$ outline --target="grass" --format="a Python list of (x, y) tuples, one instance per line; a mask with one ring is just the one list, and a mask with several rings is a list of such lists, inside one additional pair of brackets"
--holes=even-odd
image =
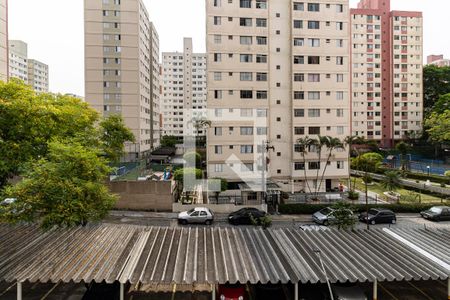
[[(400, 203), (437, 203), (442, 201), (441, 198), (426, 194), (416, 192), (408, 189), (401, 188), (395, 191), (401, 195)], [(387, 201), (387, 197), (383, 193), (387, 191), (382, 187), (380, 183), (374, 180), (373, 183), (367, 187), (369, 191), (374, 192), (378, 194), (380, 199)], [(365, 191), (365, 186), (361, 178), (355, 177), (352, 177), (352, 185), (355, 178), (356, 178), (356, 189), (357, 189), (363, 192)]]

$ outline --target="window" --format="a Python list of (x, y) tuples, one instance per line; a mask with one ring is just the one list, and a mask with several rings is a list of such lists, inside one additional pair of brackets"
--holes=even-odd
[(267, 91), (257, 91), (256, 94), (256, 98), (259, 99), (266, 99), (268, 98), (268, 94)]
[(308, 64), (320, 64), (320, 57), (318, 56), (308, 56)]
[(216, 173), (220, 173), (223, 172), (223, 164), (215, 164), (214, 166), (214, 170)]
[(256, 37), (257, 43), (259, 45), (267, 45), (267, 37)]
[(215, 147), (214, 145), (215, 153), (216, 154), (222, 154), (222, 146), (220, 145), (216, 145)]
[(343, 100), (344, 98), (344, 92), (340, 91), (339, 91), (337, 92), (336, 93), (336, 100)]
[(336, 42), (336, 47), (340, 48), (344, 47), (344, 43), (342, 39), (337, 39)]
[(295, 127), (294, 130), (295, 135), (304, 135), (305, 133), (305, 127)]
[(310, 91), (312, 92), (308, 92), (308, 99), (311, 100), (320, 100), (320, 92), (316, 91)]
[(293, 23), (294, 28), (299, 29), (303, 28), (303, 21), (301, 20), (294, 20)]
[(344, 10), (344, 5), (342, 4), (337, 4), (336, 7), (336, 12), (338, 13), (342, 13)]
[(295, 73), (294, 76), (294, 81), (297, 82), (304, 82), (304, 74), (302, 73)]
[(267, 73), (256, 73), (256, 81), (267, 81)]
[(267, 135), (267, 127), (257, 127), (257, 135)]
[(220, 44), (221, 42), (221, 35), (214, 35), (214, 43), (216, 44)]
[(308, 29), (320, 29), (320, 22), (318, 21), (308, 21)]
[(214, 80), (217, 81), (221, 81), (222, 79), (222, 73), (220, 72), (214, 72)]
[(304, 64), (304, 56), (294, 56), (294, 64)]
[(254, 80), (252, 78), (252, 73), (250, 72), (241, 72), (240, 75), (240, 80), (243, 81), (250, 81)]
[(310, 73), (312, 74), (308, 74), (308, 82), (320, 82), (320, 74), (316, 74)]
[(221, 54), (219, 53), (214, 53), (214, 62), (221, 62)]
[(304, 109), (294, 109), (294, 117), (304, 117)]
[(297, 11), (304, 11), (304, 3), (302, 2), (294, 2), (293, 7), (294, 10)]
[(254, 170), (253, 168), (253, 166), (254, 168), (253, 163), (243, 163), (245, 164), (241, 164), (241, 172), (250, 172)]
[(214, 130), (214, 135), (217, 136), (222, 136), (222, 127), (215, 127)]
[(308, 169), (311, 170), (316, 170), (320, 169), (320, 162), (308, 162)]
[(320, 39), (314, 38), (310, 39), (308, 39), (308, 46), (311, 47), (320, 47)]
[(240, 153), (243, 154), (249, 154), (253, 153), (253, 145), (241, 145), (240, 149)]
[(342, 22), (336, 22), (336, 29), (342, 31), (344, 28), (344, 23)]
[(344, 75), (342, 74), (337, 74), (336, 77), (336, 81), (339, 82), (343, 82), (344, 80)]
[(221, 17), (219, 16), (214, 16), (214, 25), (221, 25)]
[(256, 0), (256, 8), (259, 9), (267, 9), (267, 0)]
[(256, 111), (257, 117), (267, 117), (267, 109), (257, 109)]
[(240, 36), (240, 44), (243, 45), (251, 45), (252, 43), (252, 37), (250, 36)]
[(294, 91), (294, 99), (297, 100), (304, 100), (304, 91)]
[(240, 54), (240, 62), (249, 63), (253, 62), (252, 61), (252, 57), (254, 57), (250, 54)]
[(240, 0), (240, 7), (243, 8), (251, 8), (251, 0)]
[(220, 7), (221, 5), (221, 0), (214, 0), (213, 5), (215, 7)]
[(320, 109), (308, 109), (308, 117), (312, 118), (316, 117), (320, 117)]
[(252, 117), (253, 115), (253, 110), (251, 109), (246, 109), (242, 108), (244, 109), (240, 109), (240, 116), (243, 117)]
[(252, 25), (252, 19), (250, 18), (240, 18), (240, 26), (249, 27), (253, 26)]
[(339, 117), (344, 117), (344, 110), (342, 109), (336, 109), (336, 116)]
[(215, 90), (214, 93), (214, 99), (222, 99), (222, 91), (220, 90)]
[(344, 58), (340, 56), (336, 57), (336, 64), (339, 65), (343, 65), (344, 63)]
[(240, 93), (240, 98), (243, 99), (252, 99), (253, 97), (253, 91), (249, 90), (241, 90)]
[(240, 134), (243, 135), (253, 135), (253, 127), (240, 127)]
[(304, 46), (304, 38), (294, 38), (294, 46)]
[(320, 4), (316, 3), (308, 3), (308, 11), (319, 12), (320, 10)]
[(263, 18), (257, 18), (256, 21), (256, 27), (267, 27), (267, 19)]
[(267, 63), (267, 55), (257, 54), (256, 57), (256, 62), (259, 63)]
[(305, 168), (305, 164), (302, 162), (295, 162), (294, 165), (294, 170), (304, 170)]

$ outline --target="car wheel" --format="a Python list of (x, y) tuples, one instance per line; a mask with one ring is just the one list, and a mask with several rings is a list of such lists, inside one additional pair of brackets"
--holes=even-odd
[(327, 220), (326, 219), (323, 223), (324, 226), (328, 226), (329, 225), (329, 221)]
[(180, 224), (185, 225), (189, 224), (188, 223), (187, 220), (183, 220), (185, 219), (181, 220), (180, 219)]
[(391, 223), (394, 224), (396, 224), (396, 219), (392, 219)]
[(369, 222), (371, 223), (369, 224), (375, 225), (376, 224), (375, 220), (373, 220)]
[(206, 220), (205, 224), (207, 225), (211, 225), (212, 223), (212, 221), (210, 220)]

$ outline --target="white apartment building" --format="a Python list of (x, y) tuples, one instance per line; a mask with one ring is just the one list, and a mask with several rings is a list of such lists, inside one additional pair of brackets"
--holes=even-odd
[(159, 47), (158, 34), (150, 21), (148, 12), (142, 0), (84, 0), (85, 26), (85, 77), (86, 101), (105, 116), (112, 114), (120, 114), (137, 139), (134, 144), (125, 144), (127, 155), (124, 159), (130, 161), (147, 157), (152, 149), (159, 145)]
[(280, 183), (290, 183), (292, 190), (309, 192), (308, 187), (317, 187), (316, 174), (321, 174), (327, 166), (324, 181), (320, 187), (322, 191), (337, 187), (340, 179), (348, 177), (348, 152), (344, 150), (334, 151), (330, 163), (326, 164), (325, 148), (321, 160), (313, 148), (309, 149), (304, 161), (296, 140), (307, 137), (331, 136), (343, 139), (350, 134), (350, 108), (349, 6), (346, 0), (326, 0), (307, 1), (279, 0), (275, 1), (257, 0), (207, 0), (207, 15), (208, 92), (207, 105), (213, 122), (208, 134), (208, 177), (218, 177), (238, 182), (244, 177), (248, 178), (261, 176), (256, 172), (263, 170), (262, 152), (267, 150), (267, 172), (264, 177)]
[[(206, 54), (202, 53), (193, 53), (193, 44), (191, 38), (184, 38), (184, 52), (163, 52), (162, 57), (162, 99), (161, 103), (162, 127), (162, 135), (175, 136), (181, 139), (186, 133), (185, 129), (186, 115), (187, 110), (192, 110), (192, 118), (195, 120), (207, 118), (206, 111), (206, 97), (207, 93), (206, 82)], [(206, 136), (206, 128), (198, 127), (195, 131), (195, 135)]]
[(22, 41), (18, 40), (9, 40), (9, 78), (16, 78), (20, 79), (26, 83), (28, 83), (28, 48), (26, 43)]
[(48, 65), (41, 62), (37, 60), (32, 59), (28, 59), (28, 84), (32, 86), (33, 89), (37, 92), (49, 92), (49, 69)]
[(8, 50), (8, 4), (7, 0), (0, 0), (0, 81), (7, 81), (9, 72), (8, 63), (9, 59)]

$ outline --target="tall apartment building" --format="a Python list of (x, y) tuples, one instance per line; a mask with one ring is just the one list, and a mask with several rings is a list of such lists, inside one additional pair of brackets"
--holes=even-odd
[(28, 59), (28, 84), (32, 86), (35, 91), (40, 92), (49, 92), (49, 69), (48, 65), (34, 59)]
[(441, 67), (450, 66), (450, 59), (445, 59), (443, 55), (431, 55), (427, 56), (427, 64), (435, 65), (439, 67)]
[(277, 182), (290, 182), (293, 188), (308, 191), (307, 186), (314, 187), (317, 172), (321, 173), (327, 164), (325, 183), (321, 185), (321, 190), (337, 187), (340, 179), (348, 176), (347, 151), (334, 151), (329, 165), (310, 148), (304, 163), (297, 139), (306, 137), (331, 136), (343, 139), (350, 134), (349, 97), (350, 84), (349, 71), (349, 9), (347, 0), (317, 0), (309, 2), (288, 0), (267, 1), (263, 0), (207, 0), (208, 108), (213, 122), (208, 134), (208, 176), (226, 178), (230, 181), (240, 181), (242, 177), (250, 178), (252, 172), (264, 170), (263, 151), (270, 150), (266, 153), (268, 165), (267, 170), (262, 176)]
[[(125, 145), (126, 156), (124, 160), (134, 160), (146, 157), (154, 146), (160, 141), (152, 131), (153, 123), (159, 128), (159, 115), (157, 111), (159, 90), (159, 61), (158, 36), (149, 18), (148, 12), (141, 0), (84, 0), (85, 26), (85, 96), (88, 103), (105, 116), (112, 114), (120, 114), (124, 119), (126, 125), (132, 130), (136, 139), (136, 143)], [(153, 110), (156, 116), (151, 115)]]
[[(206, 84), (206, 54), (202, 53), (193, 53), (193, 44), (191, 38), (184, 38), (184, 52), (163, 52), (162, 57), (162, 99), (161, 103), (162, 125), (162, 135), (178, 136), (181, 140), (185, 133), (185, 126), (186, 110), (192, 110), (193, 119), (206, 119), (206, 97), (207, 93)], [(198, 127), (195, 133), (202, 136), (206, 136), (206, 129)]]
[(9, 78), (17, 78), (22, 80), (26, 83), (28, 83), (28, 47), (26, 43), (22, 41), (18, 40), (9, 40)]
[(150, 46), (151, 52), (150, 56), (151, 56), (151, 98), (151, 129), (152, 137), (151, 144), (152, 150), (160, 146), (160, 141), (161, 135), (160, 126), (161, 122), (160, 105), (161, 100), (160, 98), (161, 92), (160, 79), (161, 81), (160, 75), (161, 71), (159, 47), (159, 36), (153, 23), (151, 23), (150, 26), (151, 30), (150, 39), (151, 44)]
[(422, 12), (390, 11), (390, 0), (362, 0), (358, 5), (358, 9), (351, 9), (352, 79), (352, 134), (361, 136), (378, 141), (382, 147), (392, 147), (396, 141), (403, 139), (412, 132), (418, 133), (422, 130), (423, 108), (423, 85), (422, 81), (423, 39)]
[(7, 81), (9, 72), (8, 61), (9, 63), (8, 44), (8, 1), (6, 0), (0, 0), (0, 81)]

